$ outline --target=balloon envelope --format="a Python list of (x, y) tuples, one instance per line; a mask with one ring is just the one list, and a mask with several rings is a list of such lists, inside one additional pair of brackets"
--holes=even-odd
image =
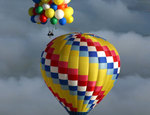
[(117, 51), (114, 46), (104, 39), (93, 34), (83, 33), (72, 33), (63, 35), (56, 38), (49, 43), (46, 48), (42, 53), (41, 58), (41, 71), (45, 82), (50, 90), (56, 98), (67, 111), (71, 115), (85, 115), (93, 109), (108, 93), (114, 85), (118, 77), (120, 70), (120, 60), (119, 55)]

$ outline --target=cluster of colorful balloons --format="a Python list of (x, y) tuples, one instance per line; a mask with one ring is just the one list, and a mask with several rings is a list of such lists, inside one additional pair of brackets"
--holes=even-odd
[(50, 19), (50, 23), (54, 25), (56, 24), (65, 25), (67, 23), (72, 23), (74, 21), (74, 17), (72, 16), (74, 12), (73, 8), (68, 6), (68, 3), (72, 0), (33, 0), (34, 4), (35, 2), (35, 7), (33, 7), (29, 8), (28, 12), (31, 17), (31, 21), (34, 23), (41, 24), (45, 24), (49, 21), (47, 20)]

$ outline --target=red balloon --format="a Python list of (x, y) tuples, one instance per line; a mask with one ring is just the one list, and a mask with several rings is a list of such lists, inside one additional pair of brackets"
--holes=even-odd
[(34, 10), (37, 8), (33, 8), (33, 15), (37, 15), (36, 11)]
[(52, 0), (51, 0), (47, 3), (51, 5), (53, 2)]
[(42, 14), (45, 15), (45, 10), (43, 10)]
[(40, 20), (43, 24), (44, 23), (47, 21), (47, 17), (46, 16), (42, 14), (41, 16), (40, 14)]
[(38, 7), (40, 5), (36, 3), (35, 2), (35, 7)]
[(66, 4), (64, 4), (65, 8), (67, 8), (69, 6)]

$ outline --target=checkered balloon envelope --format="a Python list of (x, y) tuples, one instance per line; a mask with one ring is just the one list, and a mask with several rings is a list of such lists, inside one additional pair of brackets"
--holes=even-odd
[(96, 36), (93, 34), (83, 33), (79, 33), (75, 32), (60, 36), (56, 38), (49, 43), (46, 48), (42, 53), (41, 58), (41, 71), (45, 82), (50, 90), (63, 107), (65, 108), (70, 115), (85, 115), (89, 113), (108, 93), (114, 85), (119, 75), (120, 71), (120, 58), (118, 53), (114, 46), (103, 38)]

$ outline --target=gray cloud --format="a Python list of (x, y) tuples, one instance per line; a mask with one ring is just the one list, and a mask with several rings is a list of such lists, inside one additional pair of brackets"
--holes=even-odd
[(150, 36), (143, 36), (139, 34), (133, 33), (135, 32), (121, 33), (115, 33), (111, 31), (98, 31), (96, 32), (92, 32), (105, 38), (113, 44), (117, 49), (120, 55), (121, 59), (121, 76), (124, 75), (138, 74), (142, 76), (143, 77), (149, 77), (150, 73), (149, 69), (150, 67), (149, 55), (148, 51), (150, 48), (149, 44), (150, 42)]
[[(11, 76), (16, 76), (24, 75), (29, 77), (33, 77), (40, 74), (40, 70), (39, 66), (40, 62), (40, 56), (41, 52), (45, 49), (46, 45), (50, 40), (51, 39), (47, 39), (46, 34), (48, 29), (44, 29), (40, 32), (43, 34), (33, 33), (29, 34), (26, 40), (22, 39), (15, 38), (11, 39), (11, 38), (4, 39), (0, 39), (0, 49), (1, 55), (0, 60), (4, 60), (0, 62), (1, 63), (0, 68), (0, 76), (4, 78)], [(117, 49), (120, 54), (121, 60), (121, 76), (138, 74), (145, 78), (149, 76), (150, 74), (149, 68), (150, 68), (149, 54), (148, 51), (150, 48), (149, 44), (150, 42), (150, 36), (143, 36), (139, 34), (133, 32), (123, 33), (119, 33), (103, 30), (105, 31), (90, 32), (100, 36), (101, 36), (111, 42)], [(58, 29), (56, 31), (57, 34), (55, 36), (61, 35), (62, 34), (63, 34), (68, 32)]]
[(23, 77), (18, 80), (11, 78), (8, 80), (0, 80), (0, 91), (2, 91), (0, 97), (1, 104), (0, 105), (0, 114), (3, 115), (20, 115), (18, 114), (25, 115), (44, 115), (49, 114), (54, 115), (55, 113), (56, 108), (58, 109), (56, 110), (60, 112), (63, 110), (58, 104), (53, 96), (49, 93), (48, 89), (44, 83), (44, 82), (42, 79), (38, 78), (30, 79)]
[(140, 11), (149, 12), (150, 10), (150, 6), (149, 8), (150, 4), (150, 1), (148, 0), (102, 0), (109, 3), (111, 2), (112, 3), (119, 1), (124, 2), (122, 3), (126, 4), (127, 7), (132, 10), (136, 10)]
[[(73, 0), (70, 4), (75, 10), (75, 22), (72, 24), (64, 26), (57, 26), (58, 29), (55, 32), (55, 37), (67, 33), (74, 31), (89, 32), (102, 36), (115, 45), (121, 56), (121, 74), (118, 82), (111, 92), (98, 107), (93, 110), (90, 114), (98, 115), (99, 114), (107, 115), (111, 114), (120, 115), (142, 115), (140, 114), (149, 115), (149, 108), (150, 104), (149, 99), (150, 95), (149, 90), (150, 85), (149, 82), (150, 71), (149, 73), (150, 63), (149, 58), (150, 28), (149, 30), (150, 25), (149, 21), (150, 17), (149, 12), (145, 12), (145, 10), (149, 9), (148, 2), (137, 2), (138, 0), (128, 0), (107, 0)], [(0, 99), (0, 114), (5, 115), (43, 115), (52, 114), (50, 115), (61, 114), (66, 114), (65, 110), (58, 104), (48, 90), (41, 77), (39, 65), (40, 61), (40, 54), (50, 40), (47, 38), (48, 26), (46, 25), (38, 25), (30, 23), (30, 18), (27, 13), (29, 7), (33, 6), (32, 0), (28, 1), (18, 1), (20, 0), (7, 1), (1, 0), (0, 3), (0, 54), (0, 92), (1, 90)]]
[[(22, 77), (18, 80), (12, 78), (5, 80), (0, 79), (0, 92), (1, 90), (0, 99), (0, 113), (3, 115), (34, 115), (49, 115), (47, 114), (54, 115), (67, 114), (64, 109), (56, 100), (52, 95), (42, 79), (38, 78), (34, 78), (30, 79), (28, 78)], [(109, 94), (89, 115), (93, 115), (91, 114), (98, 115), (100, 114), (107, 115), (111, 114), (116, 115), (139, 115), (143, 114), (145, 115), (149, 115), (150, 111), (149, 108), (150, 104), (149, 97), (150, 95), (149, 90), (150, 84), (149, 80), (143, 79), (139, 76), (138, 75), (134, 76), (129, 76), (124, 78), (126, 79), (118, 79), (118, 80), (115, 86)]]
[(148, 99), (150, 95), (149, 90), (150, 83), (149, 80), (143, 79), (140, 76), (136, 75), (134, 76), (129, 76), (124, 78), (126, 79), (122, 79), (118, 80), (117, 84), (116, 85), (109, 94), (104, 100), (101, 104), (101, 105), (96, 108), (91, 115), (94, 114), (100, 113), (104, 115), (110, 115), (108, 114), (119, 115), (139, 115), (143, 114), (145, 115), (149, 115), (150, 111), (149, 108), (150, 104), (150, 100)]
[[(74, 14), (75, 19), (74, 23), (69, 25), (63, 26), (58, 26), (58, 28), (64, 29), (67, 31), (77, 31), (88, 32), (93, 30), (98, 31), (96, 30), (107, 29), (118, 32), (126, 32), (133, 31), (141, 34), (148, 35), (150, 32), (149, 28), (150, 24), (149, 22), (150, 16), (148, 13), (141, 12), (137, 9), (133, 10), (130, 10), (136, 6), (137, 2), (133, 0), (132, 2), (128, 0), (114, 0), (107, 2), (103, 0), (75, 0), (70, 3), (70, 7), (71, 5), (75, 10), (75, 16)], [(28, 8), (34, 5), (32, 1), (23, 1), (15, 0), (11, 2), (6, 2), (8, 1), (1, 0), (0, 3), (0, 14), (1, 12), (0, 20), (1, 24), (0, 31), (1, 36), (5, 37), (10, 36), (25, 38), (27, 33), (35, 31), (39, 33), (43, 28), (48, 27), (42, 25), (42, 26), (35, 24), (30, 23), (30, 18), (27, 13), (28, 12)], [(143, 7), (147, 5), (142, 2), (139, 2), (139, 7), (143, 4)], [(131, 8), (129, 8), (129, 4), (130, 6)]]
[[(119, 0), (115, 0), (110, 2), (107, 2), (103, 0), (86, 0), (86, 2), (83, 0), (82, 2), (78, 1), (81, 4), (76, 4), (75, 2), (77, 1), (73, 1), (72, 4), (77, 11), (75, 14), (76, 19), (74, 24), (68, 26), (76, 28), (79, 27), (78, 30), (81, 31), (89, 31), (94, 30), (107, 29), (118, 32), (125, 32), (134, 31), (138, 33), (146, 35), (149, 34), (149, 20), (150, 16), (148, 13), (146, 14), (135, 9), (136, 10), (129, 10), (132, 9), (127, 7), (129, 7), (127, 3)], [(133, 1), (132, 3), (130, 0), (130, 4), (134, 4), (135, 2)], [(84, 4), (84, 8), (83, 6)], [(80, 27), (79, 25), (80, 23)]]
[[(45, 29), (40, 30), (40, 33), (35, 32), (35, 31), (31, 33), (27, 33), (25, 39), (16, 37), (14, 38), (15, 37), (0, 38), (0, 50), (1, 54), (0, 59), (0, 76), (3, 78), (7, 78), (12, 76), (19, 77), (22, 75), (24, 75), (27, 77), (34, 77), (39, 75), (40, 73), (40, 57), (41, 53), (45, 48), (47, 44), (47, 43), (51, 41), (52, 40), (48, 38), (47, 35), (48, 28), (43, 28)], [(65, 31), (61, 30), (57, 30), (55, 36), (55, 37), (62, 34), (66, 33)]]

